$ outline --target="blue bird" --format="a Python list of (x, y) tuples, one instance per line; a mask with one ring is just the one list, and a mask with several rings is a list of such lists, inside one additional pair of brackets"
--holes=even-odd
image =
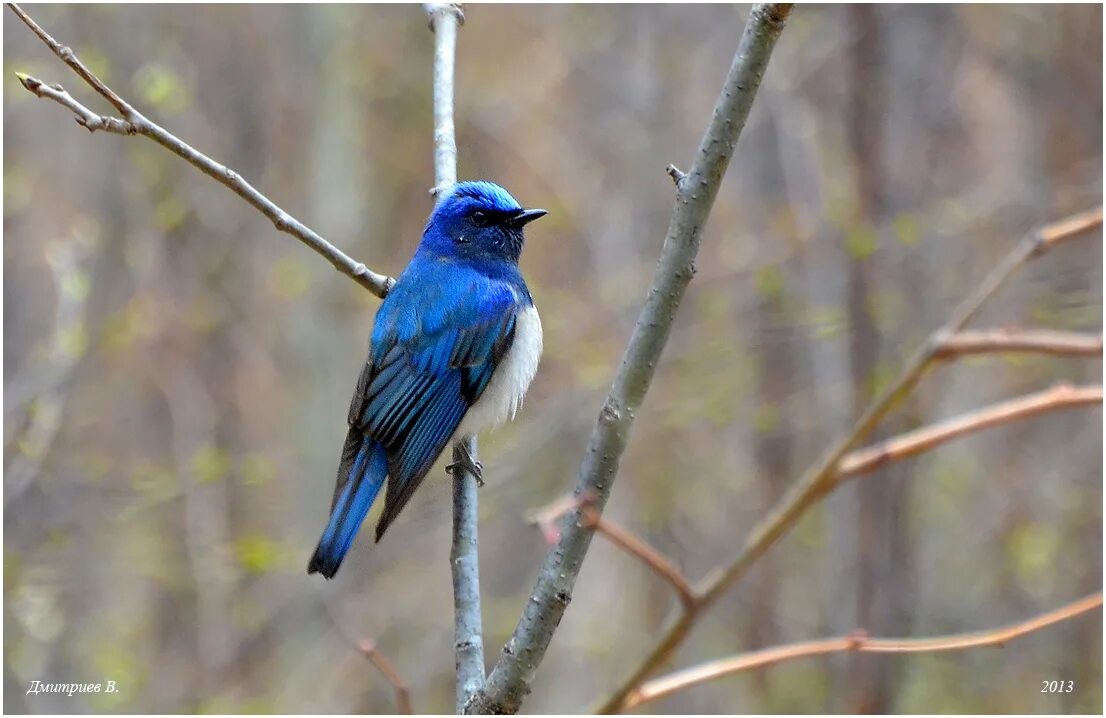
[[(349, 428), (340, 460), (330, 519), (306, 570), (333, 578), (375, 499), (387, 480), (384, 509), (374, 532), (378, 542), (446, 447), (513, 418), (537, 369), (542, 349), (541, 322), (517, 263), (524, 243), (523, 227), (548, 213), (541, 209), (524, 209), (503, 187), (484, 181), (460, 183), (437, 204), (425, 228), (419, 248), (377, 311), (368, 358), (358, 380), (348, 415)], [(465, 452), (459, 464), (482, 483), (482, 466)]]

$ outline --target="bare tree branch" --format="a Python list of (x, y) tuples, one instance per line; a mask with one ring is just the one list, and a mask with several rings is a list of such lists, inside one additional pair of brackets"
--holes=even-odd
[[(636, 412), (645, 396), (686, 288), (693, 275), (702, 233), (722, 179), (758, 89), (772, 51), (791, 11), (791, 4), (759, 4), (753, 8), (728, 75), (689, 173), (678, 183), (676, 201), (654, 281), (638, 319), (608, 397), (600, 413), (580, 469), (576, 494), (594, 493), (594, 511), (601, 513), (617, 474), (620, 458), (627, 444)], [(485, 686), (465, 708), (467, 713), (512, 713), (517, 712), (572, 595), (572, 590), (594, 533), (583, 526), (580, 509), (565, 515), (559, 542), (551, 548), (512, 638), (508, 641)]]
[(1036, 237), (1032, 238), (1033, 243), (1041, 245), (1033, 254), (1041, 254), (1058, 244), (1078, 237), (1090, 230), (1101, 227), (1103, 220), (1103, 207), (1096, 208), (1074, 215), (1042, 227), (1038, 232)]
[[(475, 476), (464, 469), (464, 451), (475, 461), (477, 457), (477, 441), (472, 437), (463, 448), (460, 444), (453, 447), (453, 528), (451, 560), (455, 615), (456, 706), (458, 713), (476, 691), (482, 688), (485, 678), (479, 570), (478, 531), (478, 484)], [(453, 111), (456, 44), (458, 29), (464, 20), (463, 7), (460, 3), (425, 3), (424, 8), (435, 37), (433, 94), (435, 187), (432, 192), (440, 199), (457, 181), (457, 152)]]
[(374, 272), (365, 265), (352, 259), (277, 205), (232, 170), (208, 157), (144, 116), (125, 101), (88, 69), (71, 49), (58, 43), (16, 4), (8, 3), (8, 7), (66, 64), (91, 87), (101, 95), (121, 114), (122, 118), (101, 116), (81, 104), (58, 85), (49, 85), (27, 75), (16, 73), (25, 88), (40, 97), (51, 99), (74, 112), (77, 122), (91, 131), (100, 130), (117, 134), (137, 134), (147, 137), (177, 155), (237, 194), (267, 217), (277, 229), (298, 239), (330, 262), (337, 270), (353, 279), (378, 297), (384, 297), (395, 283), (391, 278)]
[(550, 546), (560, 539), (560, 533), (556, 526), (562, 516), (570, 510), (580, 509), (585, 528), (590, 528), (603, 535), (617, 547), (637, 558), (672, 586), (685, 606), (693, 605), (697, 600), (690, 582), (669, 559), (645, 541), (620, 525), (598, 513), (591, 505), (593, 499), (590, 494), (582, 496), (566, 496), (531, 515), (530, 523), (538, 525)]
[(891, 462), (915, 456), (961, 436), (995, 426), (1061, 409), (1102, 404), (1102, 386), (1074, 387), (1062, 384), (1047, 390), (1000, 403), (905, 433), (870, 447), (851, 452), (842, 459), (837, 470), (837, 482), (849, 477), (873, 471)]
[(885, 653), (920, 653), (957, 651), (986, 646), (1003, 646), (1012, 640), (1084, 614), (1102, 606), (1103, 596), (1097, 593), (1052, 611), (1022, 622), (991, 630), (918, 639), (887, 639), (866, 637), (863, 633), (817, 641), (804, 642), (771, 648), (705, 663), (645, 683), (628, 697), (625, 708), (633, 708), (663, 698), (690, 687), (731, 675), (801, 658), (844, 652)]
[(1095, 335), (1043, 330), (1000, 330), (985, 331), (961, 331), (944, 338), (935, 352), (935, 359), (946, 359), (975, 354), (1019, 352), (1074, 356), (1101, 357), (1103, 352), (1103, 339), (1101, 334)]
[(377, 649), (372, 641), (366, 640), (360, 642), (358, 648), (362, 653), (377, 669), (393, 688), (396, 694), (397, 712), (405, 715), (413, 714), (413, 709), (409, 687), (390, 661)]
[(636, 557), (671, 584), (684, 605), (690, 605), (698, 601), (689, 582), (671, 562), (650, 545), (616, 523), (605, 519), (588, 503), (581, 507), (585, 527), (592, 528), (603, 535), (614, 544)]
[(83, 105), (74, 98), (59, 84), (47, 85), (38, 79), (24, 73), (16, 72), (16, 76), (26, 89), (41, 98), (49, 99), (72, 111), (78, 124), (92, 132), (99, 130), (120, 135), (128, 135), (137, 133), (135, 127), (129, 122), (115, 117), (98, 115)]
[(1103, 215), (1100, 207), (1039, 228), (1022, 239), (1014, 248), (984, 279), (908, 362), (896, 380), (876, 398), (844, 437), (840, 440), (791, 488), (750, 532), (737, 556), (729, 564), (715, 568), (695, 589), (700, 601), (676, 614), (669, 622), (658, 642), (611, 694), (602, 699), (593, 710), (598, 713), (613, 713), (622, 710), (629, 695), (651, 674), (667, 661), (688, 635), (705, 609), (709, 608), (722, 594), (742, 578), (761, 556), (795, 525), (805, 512), (828, 494), (837, 484), (838, 467), (847, 454), (872, 433), (887, 414), (912, 391), (928, 368), (938, 360), (938, 352), (947, 338), (961, 331), (982, 306), (1022, 265), (1060, 243), (1102, 226)]

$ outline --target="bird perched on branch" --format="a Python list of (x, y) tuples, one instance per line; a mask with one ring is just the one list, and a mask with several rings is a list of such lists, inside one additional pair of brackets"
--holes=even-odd
[[(540, 320), (518, 265), (526, 225), (548, 213), (541, 209), (524, 209), (505, 189), (489, 182), (466, 182), (457, 185), (437, 204), (425, 228), (420, 246), (377, 312), (369, 352), (350, 406), (348, 433), (341, 456), (330, 518), (306, 570), (333, 578), (369, 510), (387, 479), (384, 509), (374, 532), (378, 542), (446, 447), (513, 418), (534, 375), (543, 349)], [(460, 444), (462, 460), (446, 469), (470, 471), (482, 485), (482, 468)]]

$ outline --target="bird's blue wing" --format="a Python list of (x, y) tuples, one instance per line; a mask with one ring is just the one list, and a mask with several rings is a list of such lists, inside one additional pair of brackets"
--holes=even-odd
[(369, 359), (362, 372), (350, 409), (349, 424), (386, 447), (388, 458), (388, 484), (384, 511), (376, 527), (377, 540), (398, 514), (445, 447), (467, 411), (483, 393), (495, 369), (512, 343), (519, 306), (516, 294), (510, 286), (481, 276), (454, 274), (437, 281), (400, 282), (382, 306), (376, 320)]

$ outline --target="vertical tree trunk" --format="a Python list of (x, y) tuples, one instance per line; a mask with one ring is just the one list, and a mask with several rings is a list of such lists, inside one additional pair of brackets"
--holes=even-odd
[[(884, 185), (882, 129), (886, 106), (880, 70), (884, 52), (878, 7), (857, 4), (846, 9), (854, 40), (849, 52), (850, 114), (846, 119), (856, 181), (856, 213), (846, 241), (846, 260), (849, 266), (848, 295), (850, 373), (853, 389), (853, 413), (858, 416), (871, 399), (878, 382), (882, 338), (875, 320), (878, 281), (881, 276), (875, 251), (879, 241), (879, 227), (887, 220), (888, 210)], [(885, 471), (881, 479), (857, 483), (853, 491), (855, 524), (854, 627), (888, 635), (906, 635), (899, 624), (905, 619), (900, 608), (909, 594), (905, 571), (910, 557), (907, 512), (909, 493), (908, 468), (897, 466)], [(896, 662), (858, 654), (848, 657), (843, 710), (856, 713), (884, 713), (893, 712)]]
[[(787, 312), (786, 280), (781, 269), (771, 268), (763, 271), (758, 283), (755, 316), (755, 352), (757, 372), (755, 437), (753, 447), (757, 504), (766, 510), (777, 502), (787, 486), (787, 478), (794, 474), (792, 458), (795, 430), (794, 417), (787, 400), (796, 381), (798, 355), (794, 350), (793, 327)], [(779, 570), (769, 560), (760, 567), (755, 581), (749, 587), (750, 601), (743, 607), (742, 650), (758, 650), (779, 641), (775, 614), (780, 586)], [(768, 672), (754, 673), (754, 680), (764, 702), (768, 697)]]

